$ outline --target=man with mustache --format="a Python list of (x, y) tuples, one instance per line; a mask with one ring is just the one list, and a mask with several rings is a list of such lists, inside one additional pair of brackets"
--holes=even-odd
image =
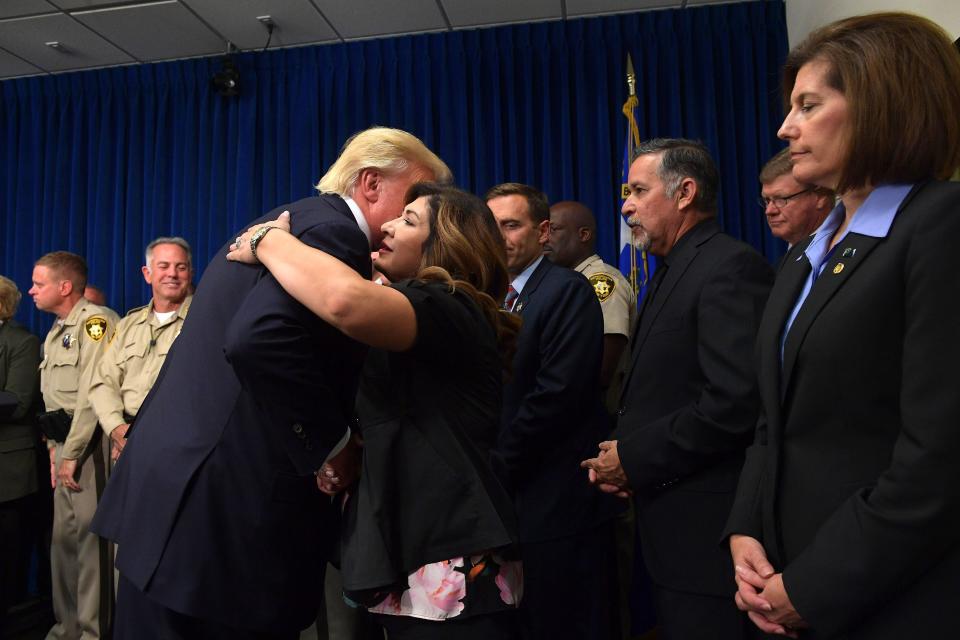
[(729, 600), (735, 588), (728, 555), (718, 542), (732, 503), (745, 448), (750, 444), (759, 410), (752, 350), (763, 307), (773, 279), (770, 267), (754, 249), (722, 233), (716, 221), (719, 179), (715, 164), (703, 144), (683, 139), (654, 139), (641, 145), (628, 175), (629, 196), (623, 205), (636, 245), (657, 256), (659, 265), (644, 301), (632, 343), (631, 362), (621, 397), (616, 429), (595, 458), (583, 462), (592, 481), (608, 493), (634, 497), (639, 536), (654, 589), (655, 604), (662, 638), (692, 640), (712, 638), (735, 639), (747, 637), (748, 621)]

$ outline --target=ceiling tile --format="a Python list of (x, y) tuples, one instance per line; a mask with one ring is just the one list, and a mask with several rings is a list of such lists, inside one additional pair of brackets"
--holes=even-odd
[[(131, 58), (110, 43), (64, 14), (53, 14), (44, 16), (0, 21), (0, 42), (5, 49), (41, 68), (50, 71), (61, 71), (134, 62)], [(62, 50), (54, 50), (44, 44), (55, 40), (62, 45)]]
[(384, 2), (380, 0), (314, 0), (314, 4), (320, 9), (340, 35), (345, 39), (360, 38), (382, 35), (444, 30), (447, 26), (437, 5), (435, 0), (407, 0), (403, 2)]
[(676, 8), (681, 6), (681, 0), (566, 0), (568, 17), (606, 14), (610, 13), (639, 11), (663, 8)]
[(151, 2), (153, 0), (49, 0), (47, 1), (65, 11), (87, 10), (97, 8), (103, 8), (109, 6), (142, 4)]
[(185, 7), (175, 0), (78, 12), (70, 14), (140, 60), (158, 60), (214, 54), (225, 50), (227, 44)]
[(45, 0), (0, 0), (0, 18), (6, 18), (29, 15), (33, 15), (54, 12), (58, 9)]
[(17, 76), (39, 74), (42, 70), (1, 49), (0, 50), (0, 78), (7, 78)]
[(267, 29), (255, 18), (265, 15), (270, 15), (276, 26), (270, 40), (270, 48), (336, 40), (337, 36), (313, 5), (307, 0), (287, 0), (281, 3), (274, 0), (232, 0), (228, 5), (221, 0), (185, 0), (186, 4), (222, 35), (240, 49), (257, 49), (265, 46), (268, 35)]
[(561, 0), (492, 0), (484, 2), (473, 0), (440, 0), (451, 23), (455, 28), (484, 25), (555, 19), (562, 18)]

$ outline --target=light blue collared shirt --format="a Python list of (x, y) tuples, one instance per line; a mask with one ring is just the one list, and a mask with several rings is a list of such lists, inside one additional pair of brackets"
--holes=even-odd
[(533, 272), (544, 258), (542, 254), (529, 265), (510, 283), (517, 292), (518, 296), (521, 294), (526, 282), (528, 281)]
[[(855, 213), (851, 222), (847, 229), (833, 246), (838, 247), (843, 239), (851, 233), (880, 238), (886, 237), (900, 206), (912, 188), (911, 185), (887, 185), (878, 187), (873, 190)], [(846, 213), (844, 203), (840, 200), (814, 234), (813, 239), (797, 261), (803, 260), (804, 255), (811, 265), (811, 271), (786, 322), (780, 338), (780, 358), (782, 367), (785, 341), (791, 327), (810, 292), (815, 281), (821, 274), (831, 254), (830, 246), (832, 237), (842, 223)]]

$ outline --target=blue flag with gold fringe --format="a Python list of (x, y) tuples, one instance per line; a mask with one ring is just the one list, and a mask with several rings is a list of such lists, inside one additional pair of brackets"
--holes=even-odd
[[(648, 283), (656, 267), (655, 258), (636, 248), (632, 241), (632, 235), (625, 216), (621, 215), (620, 220), (619, 268), (631, 284), (639, 306), (646, 292)], [(628, 55), (627, 68), (627, 76), (630, 95), (621, 109), (628, 122), (622, 160), (620, 203), (621, 209), (629, 194), (628, 177), (635, 150), (640, 145), (640, 136), (637, 121), (637, 111), (639, 104), (635, 89), (635, 77), (633, 71), (632, 62)]]

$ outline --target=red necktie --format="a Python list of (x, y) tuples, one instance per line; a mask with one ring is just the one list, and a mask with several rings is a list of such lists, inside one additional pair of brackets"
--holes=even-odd
[(513, 311), (514, 306), (519, 295), (512, 285), (508, 285), (508, 291), (504, 300), (503, 307), (506, 311)]

